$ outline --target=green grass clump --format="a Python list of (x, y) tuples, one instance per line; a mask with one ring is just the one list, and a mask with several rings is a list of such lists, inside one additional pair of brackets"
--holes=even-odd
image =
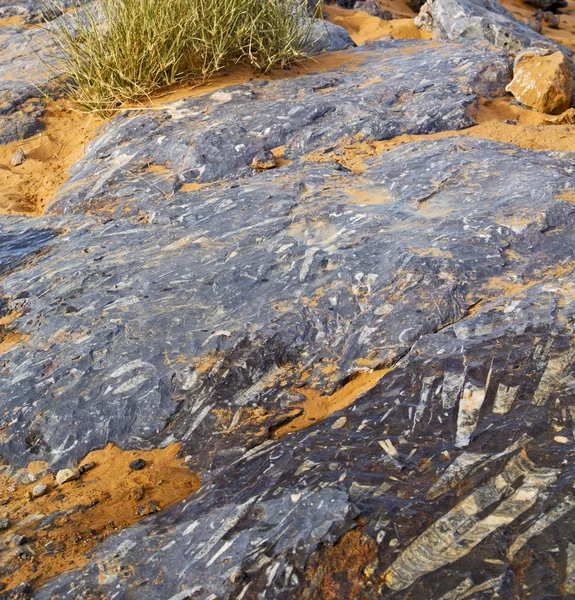
[(100, 0), (96, 9), (82, 9), (49, 29), (66, 76), (71, 83), (69, 93), (84, 110), (105, 113), (148, 96), (157, 89), (184, 81), (204, 81), (223, 67), (238, 63), (251, 65), (255, 70), (264, 72), (275, 66), (286, 66), (306, 57), (311, 37), (311, 25), (305, 0)]

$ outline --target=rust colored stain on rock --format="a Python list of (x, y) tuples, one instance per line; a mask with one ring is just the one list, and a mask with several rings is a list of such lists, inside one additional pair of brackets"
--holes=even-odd
[(340, 600), (344, 598), (355, 598), (364, 586), (366, 578), (366, 569), (375, 558), (377, 546), (374, 540), (363, 534), (359, 527), (345, 534), (334, 546), (326, 546), (313, 556), (309, 562), (306, 571), (310, 581), (307, 594), (304, 593), (304, 597), (314, 600)]

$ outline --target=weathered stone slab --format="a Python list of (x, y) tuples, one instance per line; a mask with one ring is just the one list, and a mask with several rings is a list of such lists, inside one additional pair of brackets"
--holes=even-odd
[(522, 50), (534, 44), (541, 44), (546, 47), (559, 49), (570, 57), (572, 53), (568, 48), (549, 39), (534, 31), (526, 24), (517, 20), (513, 15), (496, 0), (428, 0), (426, 4), (422, 7), (422, 11), (431, 17), (431, 22), (427, 21), (434, 33), (434, 39), (442, 39), (459, 40), (465, 38), (486, 40), (498, 47), (514, 55), (518, 54)]
[[(516, 589), (539, 599), (559, 591), (568, 556), (565, 552), (573, 528), (571, 454), (574, 448), (571, 418), (573, 379), (572, 322), (575, 312), (571, 191), (573, 187), (571, 156), (559, 157), (482, 140), (451, 138), (436, 142), (414, 143), (371, 161), (367, 177), (375, 200), (389, 190), (386, 204), (344, 205), (333, 188), (313, 201), (330, 205), (331, 220), (320, 229), (342, 231), (343, 221), (361, 223), (361, 230), (331, 241), (331, 256), (345, 287), (356, 278), (342, 267), (355, 255), (366, 273), (379, 273), (363, 291), (360, 311), (380, 318), (362, 326), (339, 311), (351, 304), (336, 302), (333, 318), (349, 338), (338, 355), (351, 355), (365, 337), (372, 350), (402, 338), (404, 347), (396, 367), (352, 406), (281, 440), (263, 443), (216, 472), (198, 496), (106, 541), (86, 568), (50, 582), (36, 597), (45, 598), (95, 594), (126, 599), (143, 585), (149, 598), (252, 598), (265, 591), (267, 597), (309, 597), (324, 586), (342, 598), (354, 597), (359, 589), (365, 598), (417, 598), (514, 597)], [(301, 331), (299, 352), (302, 360), (320, 346), (324, 357), (339, 336), (328, 329), (306, 349), (306, 331), (320, 333), (318, 322), (309, 318)], [(271, 381), (263, 375), (258, 386), (248, 381), (249, 401), (260, 405), (265, 393), (255, 391)], [(348, 545), (346, 533), (362, 523), (363, 545)], [(325, 288), (327, 273), (311, 268), (310, 277)], [(299, 310), (286, 308), (278, 337)], [(387, 275), (377, 270), (396, 255), (399, 264)], [(466, 302), (485, 298), (472, 315), (466, 312)], [(425, 319), (438, 319), (431, 328), (416, 322), (418, 311)], [(411, 194), (401, 181), (422, 181)], [(204, 428), (195, 428), (193, 437), (209, 439)], [(343, 563), (329, 557), (342, 545)], [(203, 396), (201, 388), (191, 388), (195, 403)], [(318, 288), (317, 312), (325, 305)], [(448, 300), (459, 314), (445, 313)], [(265, 295), (263, 283), (251, 300)], [(215, 278), (211, 287), (224, 289)]]
[[(111, 442), (125, 448), (156, 448), (180, 440), (188, 465), (202, 476), (201, 492), (103, 541), (84, 568), (59, 576), (34, 593), (37, 598), (342, 598), (437, 599), (555, 597), (573, 588), (573, 386), (573, 334), (575, 270), (575, 155), (522, 149), (498, 142), (456, 136), (410, 143), (364, 160), (366, 170), (357, 174), (330, 160), (330, 151), (404, 133), (430, 133), (472, 125), (480, 96), (499, 95), (510, 78), (508, 58), (484, 45), (391, 40), (348, 52), (353, 68), (269, 83), (255, 81), (144, 113), (129, 112), (113, 120), (77, 165), (46, 218), (0, 218), (0, 316), (14, 315), (9, 327), (22, 338), (0, 355), (0, 423), (2, 459), (14, 469), (42, 459), (55, 468), (72, 468), (89, 451)], [(260, 172), (249, 166), (256, 153), (285, 145), (281, 167)], [(329, 401), (373, 369), (380, 375), (336, 411)], [(319, 419), (295, 405), (312, 391), (323, 394), (324, 412)]]
[[(254, 173), (250, 163), (258, 152), (285, 145), (285, 159), (292, 160), (323, 147), (329, 147), (341, 141), (383, 140), (405, 133), (422, 134), (468, 127), (473, 124), (480, 96), (502, 96), (511, 74), (507, 57), (484, 46), (445, 45), (413, 40), (389, 40), (348, 51), (352, 66), (333, 72), (312, 74), (294, 79), (270, 82), (262, 81), (228, 87), (212, 94), (169, 104), (159, 111), (128, 112), (113, 119), (104, 132), (89, 148), (84, 159), (73, 166), (72, 176), (50, 211), (57, 213), (97, 210), (103, 205), (125, 215), (150, 208), (151, 202), (177, 190), (184, 183), (241, 177)], [(149, 170), (149, 166), (162, 166), (166, 171), (163, 177)]]

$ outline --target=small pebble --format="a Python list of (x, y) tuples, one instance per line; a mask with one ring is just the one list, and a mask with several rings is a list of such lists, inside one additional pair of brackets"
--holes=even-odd
[(91, 470), (96, 467), (96, 463), (95, 462), (91, 462), (80, 466), (78, 470), (79, 474), (82, 475), (86, 472)]
[(25, 151), (21, 148), (20, 147), (12, 156), (11, 161), (11, 165), (14, 167), (22, 165), (26, 160), (26, 155)]
[(253, 159), (251, 164), (252, 168), (260, 170), (266, 170), (274, 168), (277, 166), (277, 160), (275, 156), (270, 150), (264, 150), (257, 153)]
[(136, 486), (132, 488), (130, 494), (132, 499), (137, 502), (141, 501), (144, 497), (145, 495), (145, 491), (144, 487), (140, 485), (141, 486)]
[(4, 517), (0, 518), (0, 530), (4, 530), (8, 528), (9, 526), (9, 521), (7, 517)]
[(140, 458), (133, 460), (129, 465), (130, 470), (139, 470), (143, 469), (146, 465), (146, 461)]
[(47, 493), (48, 489), (47, 485), (43, 483), (39, 483), (33, 488), (32, 493), (32, 497), (36, 498), (42, 496)]
[(152, 499), (147, 502), (137, 507), (137, 514), (140, 516), (146, 516), (154, 513), (159, 510), (159, 506), (156, 500)]
[(75, 471), (71, 469), (61, 469), (56, 475), (56, 481), (59, 486), (65, 483), (79, 478), (79, 474)]

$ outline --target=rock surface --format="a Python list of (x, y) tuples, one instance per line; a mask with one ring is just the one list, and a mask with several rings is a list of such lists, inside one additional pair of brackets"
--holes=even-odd
[(40, 0), (3, 0), (0, 3), (0, 19), (18, 16), (22, 18), (22, 22), (28, 24), (33, 24), (52, 20), (62, 15), (66, 10), (78, 7), (90, 0), (52, 0), (49, 2), (44, 2)]
[[(344, 51), (346, 66), (278, 81), (252, 81), (170, 103), (155, 111), (127, 111), (108, 122), (75, 166), (44, 217), (0, 217), (0, 318), (22, 337), (0, 354), (0, 430), (3, 459), (14, 472), (34, 461), (82, 480), (57, 490), (66, 495), (105, 469), (100, 459), (85, 454), (110, 442), (137, 451), (123, 470), (133, 478), (123, 497), (139, 522), (103, 539), (81, 565), (40, 585), (24, 583), (3, 595), (7, 598), (291, 599), (432, 599), (556, 598), (575, 593), (574, 486), (575, 154), (531, 150), (495, 141), (456, 135), (476, 121), (481, 98), (501, 97), (512, 76), (508, 55), (474, 39), (457, 42), (390, 40)], [(138, 480), (154, 468), (145, 450), (169, 447), (179, 441), (186, 466), (201, 474), (202, 489), (165, 510)], [(402, 135), (447, 132), (447, 138), (412, 141), (384, 152), (372, 143)], [(24, 565), (34, 560), (26, 536), (2, 539)], [(255, 155), (281, 156), (272, 170), (251, 167)], [(347, 167), (346, 152), (361, 156), (361, 168)], [(0, 580), (9, 564), (1, 557)], [(89, 514), (94, 504), (74, 508)]]
[(548, 39), (533, 30), (526, 24), (516, 20), (510, 12), (495, 0), (427, 0), (421, 10), (425, 13), (424, 24), (433, 29), (434, 39), (442, 40), (446, 39), (458, 40), (462, 38), (483, 39), (513, 55), (530, 46), (537, 43), (547, 47), (561, 50), (568, 58), (572, 54), (570, 50), (564, 46)]
[(525, 51), (518, 56), (514, 65), (514, 75), (513, 79), (506, 89), (510, 92), (523, 104), (540, 112), (548, 114), (559, 114), (567, 110), (571, 105), (573, 97), (574, 82), (572, 64), (562, 52), (555, 52), (551, 54), (544, 54), (534, 51)]
[[(205, 96), (177, 102), (160, 111), (128, 112), (112, 121), (96, 142), (89, 146), (85, 158), (72, 167), (72, 176), (52, 206), (51, 213), (68, 214), (101, 209), (125, 215), (154, 214), (156, 219), (165, 220), (172, 211), (163, 198), (178, 191), (182, 185), (243, 177), (252, 173), (251, 162), (258, 152), (285, 146), (285, 159), (292, 160), (319, 149), (330, 147), (343, 138), (356, 141), (388, 139), (404, 133), (421, 134), (463, 128), (474, 124), (480, 97), (502, 96), (511, 78), (511, 67), (508, 57), (481, 44), (465, 47), (457, 44), (445, 45), (421, 41), (392, 40), (375, 43), (349, 51), (349, 67), (326, 73), (311, 74), (297, 79), (238, 85)], [(167, 170), (163, 177), (148, 167), (162, 164)], [(157, 211), (156, 202), (162, 203), (163, 211)], [(424, 50), (427, 58), (422, 62), (420, 55)]]
[(317, 54), (328, 51), (340, 51), (355, 46), (355, 44), (346, 30), (342, 27), (332, 23), (316, 18), (313, 24), (311, 52)]

